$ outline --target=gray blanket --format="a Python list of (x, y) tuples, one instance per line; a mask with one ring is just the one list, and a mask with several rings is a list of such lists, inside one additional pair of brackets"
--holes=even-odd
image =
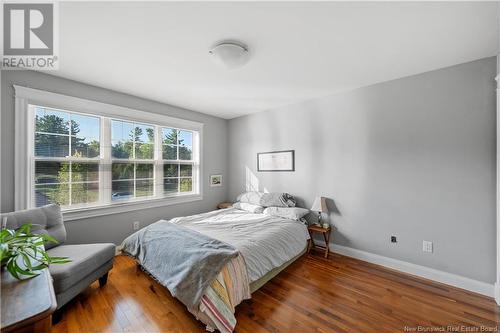
[(177, 298), (191, 310), (197, 310), (202, 297), (206, 289), (222, 269), (227, 262), (238, 255), (238, 251), (232, 246), (182, 226), (171, 223), (164, 220), (161, 220), (127, 237), (122, 243), (123, 251), (136, 258), (147, 271), (162, 284), (167, 287), (173, 296)]

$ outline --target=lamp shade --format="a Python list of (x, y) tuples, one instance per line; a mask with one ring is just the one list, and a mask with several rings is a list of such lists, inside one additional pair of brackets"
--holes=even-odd
[(315, 211), (323, 213), (327, 213), (328, 211), (328, 209), (326, 203), (326, 199), (325, 197), (321, 197), (317, 196), (311, 208), (312, 211)]

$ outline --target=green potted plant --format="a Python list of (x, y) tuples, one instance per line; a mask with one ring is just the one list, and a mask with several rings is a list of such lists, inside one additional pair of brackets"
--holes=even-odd
[(35, 234), (31, 232), (32, 224), (23, 224), (19, 229), (15, 230), (2, 228), (0, 232), (0, 258), (2, 269), (6, 268), (13, 277), (20, 280), (30, 278), (38, 275), (42, 269), (46, 268), (51, 264), (63, 264), (72, 261), (67, 257), (50, 257), (44, 248), (44, 244), (48, 242), (59, 243), (52, 236), (45, 234)]

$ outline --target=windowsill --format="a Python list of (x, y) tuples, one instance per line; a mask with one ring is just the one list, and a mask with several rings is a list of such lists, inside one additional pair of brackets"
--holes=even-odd
[(185, 195), (137, 201), (118, 202), (110, 204), (111, 205), (101, 206), (87, 207), (75, 209), (68, 209), (62, 211), (64, 223), (65, 222), (88, 218), (122, 213), (132, 211), (166, 206), (191, 202), (203, 200), (203, 196), (200, 194), (191, 194), (189, 195)]

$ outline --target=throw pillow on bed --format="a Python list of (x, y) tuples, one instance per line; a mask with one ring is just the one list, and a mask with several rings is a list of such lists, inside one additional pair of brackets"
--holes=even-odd
[(264, 211), (264, 207), (260, 206), (261, 205), (256, 205), (248, 203), (240, 202), (235, 202), (237, 203), (233, 204), (233, 208), (234, 208), (247, 211), (253, 213), (261, 213)]
[(296, 203), (295, 198), (291, 195), (287, 193), (266, 193), (254, 191), (250, 192), (246, 192), (241, 194), (237, 197), (237, 201), (242, 202), (258, 205), (265, 207), (295, 207)]
[(307, 209), (296, 207), (268, 207), (262, 212), (267, 215), (276, 216), (280, 217), (294, 220), (298, 220), (308, 214), (310, 211)]
[(260, 205), (261, 200), (264, 193), (260, 192), (253, 191), (249, 192), (246, 192), (242, 193), (238, 196), (236, 200), (239, 202), (252, 204), (255, 205)]

